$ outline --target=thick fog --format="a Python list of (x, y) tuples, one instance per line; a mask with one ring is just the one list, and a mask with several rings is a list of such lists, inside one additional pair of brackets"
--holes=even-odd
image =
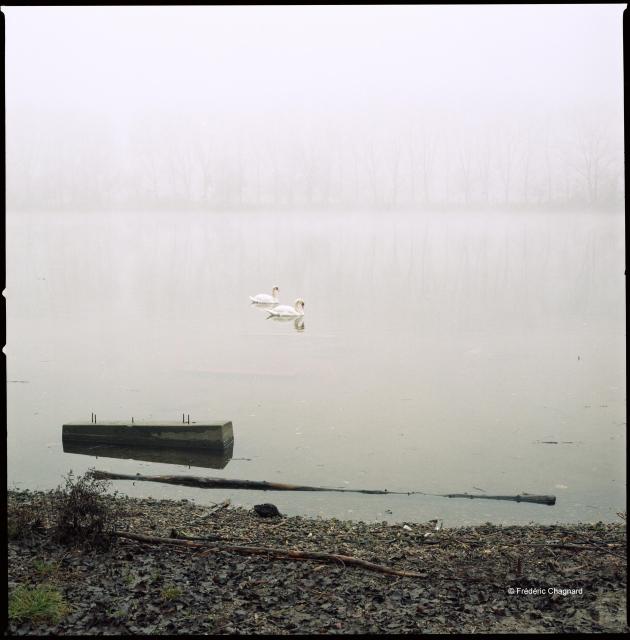
[(622, 5), (534, 6), (263, 7), (6, 7), (7, 202), (10, 209), (208, 208), (390, 208), (590, 206), (596, 208), (620, 206), (623, 200), (623, 130)]

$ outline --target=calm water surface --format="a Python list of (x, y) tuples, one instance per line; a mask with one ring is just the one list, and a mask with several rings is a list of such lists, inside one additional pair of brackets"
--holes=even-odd
[[(492, 521), (509, 523), (614, 520), (625, 507), (625, 337), (623, 215), (582, 213), (541, 214), (407, 213), (194, 213), (67, 213), (7, 214), (7, 255), (8, 486), (46, 489), (58, 486), (69, 469), (79, 473), (91, 467), (126, 473), (182, 473), (342, 487), (435, 492), (538, 493), (557, 495), (557, 506), (428, 497), (208, 491), (159, 484), (119, 482), (115, 487), (132, 496), (185, 497), (204, 504), (230, 496), (236, 505), (273, 501), (285, 513), (371, 520), (420, 521), (441, 517), (447, 525)], [(179, 419), (185, 411), (193, 420), (232, 419), (235, 435), (233, 458), (222, 470), (63, 452), (60, 425), (89, 417), (92, 411), (101, 419)], [(307, 305), (303, 325), (266, 319), (265, 313), (249, 304), (248, 295), (269, 291), (277, 283), (283, 304), (302, 296)]]

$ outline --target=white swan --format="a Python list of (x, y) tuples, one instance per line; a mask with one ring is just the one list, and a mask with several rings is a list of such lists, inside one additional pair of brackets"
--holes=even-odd
[(286, 317), (295, 317), (304, 316), (304, 310), (305, 302), (299, 297), (295, 302), (293, 307), (286, 305), (279, 305), (271, 309), (266, 310), (270, 315), (269, 317), (275, 316)]
[(274, 286), (271, 295), (262, 293), (255, 296), (250, 296), (250, 300), (254, 303), (261, 304), (277, 304), (279, 301), (278, 294), (280, 289), (276, 286)]

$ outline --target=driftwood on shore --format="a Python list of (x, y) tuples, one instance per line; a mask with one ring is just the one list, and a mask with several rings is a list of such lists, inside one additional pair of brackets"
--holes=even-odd
[(503, 500), (551, 505), (555, 504), (556, 496), (522, 494), (514, 496), (502, 496), (479, 494), (458, 493), (446, 494), (437, 494), (418, 491), (403, 492), (399, 491), (354, 489), (317, 487), (270, 482), (206, 477), (171, 475), (153, 476), (122, 474), (94, 470), (90, 473), (95, 479), (112, 480), (125, 480), (158, 482), (203, 488), (224, 489), (241, 489), (271, 491), (320, 491), (371, 494), (390, 495), (423, 495), (436, 497)]
[(319, 552), (261, 547), (254, 547), (235, 545), (217, 545), (212, 543), (173, 538), (164, 538), (135, 533), (115, 531), (115, 536), (150, 544), (167, 544), (199, 549), (203, 551), (202, 555), (208, 555), (213, 552), (222, 551), (229, 551), (247, 555), (262, 555), (270, 557), (293, 560), (317, 560), (321, 562), (335, 563), (343, 565), (354, 565), (371, 571), (404, 577), (427, 577), (417, 572), (396, 569), (367, 561), (351, 556)]
[(519, 502), (525, 502), (550, 505), (550, 506), (555, 504), (556, 500), (555, 496), (526, 494), (526, 493), (513, 496), (484, 495), (463, 493), (464, 494), (442, 494), (442, 497), (455, 498), (467, 498), (471, 499), (476, 498), (498, 500), (507, 500)]

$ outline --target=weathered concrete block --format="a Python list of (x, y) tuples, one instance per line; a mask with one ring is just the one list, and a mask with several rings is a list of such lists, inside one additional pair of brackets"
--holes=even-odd
[(63, 425), (62, 440), (131, 446), (185, 448), (199, 448), (215, 450), (223, 450), (233, 443), (234, 438), (231, 421), (219, 421), (212, 423), (146, 422), (136, 422), (130, 423), (125, 421), (97, 423), (74, 422)]

